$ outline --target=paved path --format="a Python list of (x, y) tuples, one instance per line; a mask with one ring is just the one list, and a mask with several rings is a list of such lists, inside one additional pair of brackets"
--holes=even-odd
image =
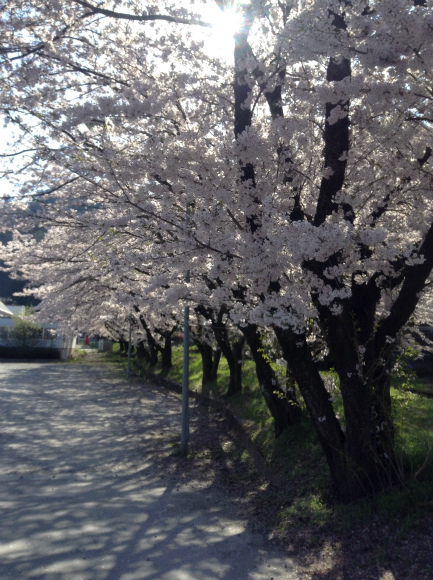
[(161, 463), (156, 460), (166, 448), (167, 438), (180, 430), (180, 403), (177, 397), (154, 387), (125, 382), (115, 377), (108, 367), (47, 363), (1, 363), (0, 372), (0, 580), (269, 580), (296, 579), (293, 562), (269, 548), (262, 535), (250, 533), (236, 513), (236, 506), (222, 490), (207, 487), (198, 481), (180, 485), (172, 476), (161, 472)]

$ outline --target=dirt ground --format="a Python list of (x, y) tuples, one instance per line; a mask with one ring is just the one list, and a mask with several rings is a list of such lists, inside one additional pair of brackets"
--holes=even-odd
[(298, 580), (295, 560), (287, 556), (285, 550), (271, 543), (264, 532), (250, 528), (235, 494), (228, 493), (228, 486), (213, 475), (213, 468), (194, 472), (193, 465), (177, 456), (173, 440), (179, 440), (181, 404), (178, 397), (152, 385), (129, 381), (106, 366), (17, 362), (0, 364), (0, 580)]
[[(86, 364), (78, 365), (34, 365), (0, 365), (0, 510), (0, 578), (15, 580), (176, 580), (273, 580), (433, 580), (433, 505), (429, 504), (410, 521), (406, 516), (386, 524), (378, 518), (323, 529), (299, 515), (298, 521), (280, 519), (290, 502), (290, 495), (284, 486), (276, 487), (257, 473), (249, 456), (237, 442), (222, 414), (191, 400), (189, 452), (187, 458), (179, 455), (179, 398), (161, 387), (143, 384), (137, 379), (126, 383), (113, 368), (95, 366), (99, 359), (90, 357)], [(191, 564), (168, 559), (181, 546), (189, 545)], [(216, 553), (211, 551), (214, 543), (221, 543)], [(183, 497), (182, 509), (174, 498)]]
[(309, 521), (286, 522), (282, 525), (278, 515), (288, 504), (289, 498), (286, 490), (268, 483), (256, 473), (251, 463), (237, 445), (222, 414), (195, 403), (191, 404), (191, 428), (190, 455), (187, 459), (170, 457), (166, 459), (168, 468), (182, 477), (188, 477), (188, 473), (213, 481), (215, 485), (222, 486), (235, 497), (238, 504), (246, 515), (250, 528), (265, 533), (275, 545), (285, 550), (288, 556), (297, 558), (299, 580), (433, 580), (433, 504), (426, 504), (424, 511), (413, 518), (401, 517), (391, 523), (375, 518), (366, 521), (335, 526), (331, 529), (317, 529)]

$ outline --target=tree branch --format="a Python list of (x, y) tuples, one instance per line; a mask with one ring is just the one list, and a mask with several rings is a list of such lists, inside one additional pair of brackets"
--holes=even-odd
[(405, 269), (404, 280), (398, 296), (391, 308), (389, 316), (380, 324), (375, 337), (376, 348), (378, 353), (382, 349), (385, 344), (387, 336), (394, 337), (401, 328), (408, 322), (414, 311), (419, 301), (419, 295), (422, 291), (428, 278), (432, 271), (433, 265), (433, 223), (429, 229), (418, 251), (418, 255), (424, 257), (424, 263), (409, 266)]
[(147, 14), (137, 15), (118, 12), (98, 7), (84, 0), (71, 0), (79, 5), (92, 11), (93, 14), (100, 14), (112, 18), (143, 22), (148, 21), (164, 21), (172, 23), (189, 25), (193, 25), (205, 27), (211, 27), (211, 24), (198, 19), (192, 19), (190, 20), (167, 15), (153, 14)]

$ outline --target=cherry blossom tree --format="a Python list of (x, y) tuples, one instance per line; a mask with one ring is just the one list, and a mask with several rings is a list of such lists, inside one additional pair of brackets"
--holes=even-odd
[[(235, 5), (244, 22), (235, 35), (232, 62), (212, 56), (207, 43), (206, 0), (186, 9), (174, 1), (148, 3), (144, 12), (140, 2), (34, 1), (12, 0), (1, 11), (1, 109), (7, 123), (17, 128), (2, 174), (20, 184), (20, 194), (2, 207), (5, 227), (15, 226), (21, 233), (8, 250), (9, 263), (40, 283), (47, 310), (55, 287), (59, 297), (68, 295), (62, 284), (63, 267), (71, 268), (70, 243), (86, 258), (86, 271), (96, 285), (107, 286), (107, 300), (128, 308), (154, 296), (173, 308), (189, 302), (211, 321), (222, 309), (251, 346), (264, 394), (272, 380), (260, 354), (260, 328), (273, 329), (307, 407), (329, 465), (335, 494), (345, 502), (382, 490), (402, 478), (395, 447), (390, 391), (390, 376), (406, 325), (415, 317), (425, 316), (433, 264), (432, 122), (433, 14), (428, 0), (318, 1), (288, 3), (258, 0)], [(338, 419), (315, 360), (311, 330), (319, 332), (338, 374), (344, 409), (344, 424)], [(50, 229), (40, 263), (28, 258), (35, 249), (25, 232), (30, 223)], [(28, 210), (31, 197), (42, 201), (37, 212)], [(186, 270), (192, 273), (190, 283), (183, 282)], [(190, 222), (185, 220), (187, 206), (191, 209)], [(218, 3), (227, 11), (230, 3)]]

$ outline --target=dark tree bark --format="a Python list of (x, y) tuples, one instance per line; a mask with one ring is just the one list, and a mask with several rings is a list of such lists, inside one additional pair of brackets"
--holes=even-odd
[(315, 428), (330, 469), (333, 487), (337, 497), (343, 501), (349, 501), (350, 494), (347, 483), (346, 464), (344, 453), (344, 434), (334, 412), (329, 394), (318, 371), (317, 366), (313, 359), (305, 337), (294, 333), (291, 329), (283, 329), (275, 326), (274, 330), (281, 347), (289, 368), (298, 385)]
[(199, 338), (194, 338), (194, 341), (198, 349), (201, 356), (202, 362), (202, 386), (207, 384), (213, 381), (216, 377), (214, 373), (214, 352), (211, 346), (207, 343), (198, 339)]
[(158, 362), (158, 347), (157, 343), (150, 330), (143, 316), (140, 313), (139, 319), (140, 323), (145, 331), (147, 340), (147, 344), (148, 348), (147, 349), (148, 357), (147, 359), (150, 366), (156, 366)]
[[(349, 486), (349, 501), (383, 490), (396, 483), (400, 475), (394, 447), (394, 430), (391, 412), (390, 382), (389, 375), (393, 363), (391, 349), (382, 349), (373, 353), (368, 338), (366, 343), (361, 342), (360, 337), (374, 336), (374, 316), (368, 316), (365, 310), (361, 319), (356, 316), (355, 300), (361, 298), (362, 293), (359, 288), (353, 295), (351, 300), (344, 302), (341, 314), (334, 316), (320, 306), (322, 324), (333, 361), (340, 380), (340, 388), (343, 400), (346, 427), (344, 446), (347, 468), (346, 478)], [(370, 352), (360, 355), (358, 344)], [(364, 295), (363, 304), (368, 307), (367, 295)]]
[(218, 369), (221, 353), (218, 347), (215, 351), (206, 339), (206, 335), (205, 328), (200, 323), (200, 319), (198, 315), (198, 324), (195, 328), (192, 334), (194, 342), (197, 347), (202, 359), (202, 386), (217, 380)]
[[(211, 322), (211, 328), (213, 332), (220, 352), (226, 358), (230, 374), (228, 387), (226, 396), (230, 396), (242, 392), (242, 365), (238, 362), (243, 359), (241, 355), (244, 339), (242, 336), (240, 343), (238, 340), (230, 341), (229, 332), (226, 324), (223, 320), (223, 317), (226, 312), (225, 308), (221, 308), (217, 315), (212, 309), (200, 305), (196, 308), (196, 312)], [(214, 368), (215, 373), (217, 370), (218, 364)], [(219, 355), (217, 361), (219, 363)]]
[(433, 268), (433, 226), (427, 234), (421, 248), (426, 252), (431, 249), (422, 265), (414, 265), (407, 269), (407, 285), (404, 281), (399, 294), (407, 292), (406, 299), (396, 311), (392, 308), (388, 317), (376, 328), (375, 311), (380, 299), (380, 288), (371, 280), (367, 283), (353, 287), (352, 296), (341, 302), (342, 310), (338, 315), (331, 314), (327, 308), (317, 304), (320, 321), (340, 382), (340, 388), (343, 401), (346, 428), (344, 433), (337, 419), (305, 337), (286, 329), (275, 328), (275, 332), (304, 399), (328, 461), (336, 497), (344, 502), (349, 502), (381, 491), (403, 481), (402, 467), (396, 455), (394, 441), (394, 428), (391, 411), (390, 374), (394, 361), (394, 342), (398, 333), (413, 313), (414, 303), (407, 288), (416, 293)]
[[(337, 419), (305, 337), (288, 330), (275, 329), (292, 374), (299, 386), (316, 429), (329, 465), (336, 495), (343, 501), (349, 501), (376, 491), (389, 484), (394, 472), (389, 387), (386, 381), (370, 372), (374, 384), (367, 388), (358, 368), (359, 360), (357, 346), (360, 342), (357, 328), (363, 327), (368, 334), (371, 317), (362, 326), (359, 319), (354, 322), (353, 304), (344, 305), (341, 316), (330, 316), (329, 309), (321, 307), (318, 297), (312, 296), (320, 315), (319, 319), (339, 375), (347, 422), (352, 422), (345, 435)], [(341, 209), (346, 220), (352, 224), (354, 215), (350, 204), (337, 204), (338, 194), (344, 184), (350, 139), (349, 100), (326, 103), (324, 131), (324, 166), (330, 171), (321, 181), (316, 211), (310, 222), (316, 227), (320, 227), (332, 213)], [(248, 34), (251, 24), (249, 19), (247, 27), (236, 38), (235, 58), (236, 72), (234, 87), (235, 101), (235, 134), (236, 138), (251, 125), (252, 117), (251, 110), (246, 105), (252, 88), (245, 80), (245, 72), (242, 65), (245, 56), (253, 56), (248, 43)], [(290, 153), (283, 148), (277, 153), (284, 156), (285, 172), (284, 182), (288, 187), (288, 194), (295, 202), (290, 216), (291, 220), (305, 220), (299, 193), (292, 183)], [(351, 60), (337, 54), (329, 59), (326, 79), (330, 83), (351, 79)], [(262, 83), (260, 70), (255, 75), (266, 98), (273, 119), (283, 115), (278, 83), (270, 90)], [(304, 264), (304, 268), (313, 272), (327, 284), (331, 283), (325, 275), (325, 269), (338, 264), (341, 257), (333, 256), (325, 263)], [(246, 218), (247, 227), (257, 240), (261, 236), (260, 201), (252, 197), (257, 210)], [(255, 186), (254, 168), (246, 159), (241, 168), (241, 182), (248, 184), (252, 190)], [(347, 29), (343, 14), (338, 11), (329, 11), (337, 37)], [(255, 359), (258, 376), (263, 380), (268, 371), (256, 353)], [(269, 292), (278, 291), (279, 281), (270, 281)], [(273, 405), (272, 394), (267, 389), (265, 397), (269, 405)], [(376, 286), (375, 279), (368, 290), (373, 294)], [(370, 314), (375, 312), (377, 301), (371, 305)], [(283, 79), (285, 72), (282, 67), (277, 74)], [(392, 315), (388, 323), (387, 336), (392, 325)], [(375, 352), (372, 358), (377, 364), (378, 356)], [(338, 120), (331, 119), (337, 111)], [(383, 356), (383, 346), (378, 349)], [(370, 395), (375, 392), (374, 401)]]
[(138, 359), (142, 360), (146, 360), (146, 347), (144, 342), (142, 341), (140, 341), (137, 345), (136, 350), (136, 354)]
[(128, 342), (121, 338), (119, 340), (120, 353), (124, 356), (127, 352), (128, 348)]
[[(329, 307), (321, 304), (319, 295), (311, 295), (318, 314), (318, 320), (339, 377), (344, 409), (346, 428), (344, 433), (336, 416), (305, 335), (296, 334), (289, 329), (275, 329), (290, 370), (300, 389), (327, 459), (336, 496), (342, 501), (349, 502), (381, 491), (400, 478), (394, 447), (394, 430), (392, 421), (389, 373), (393, 364), (394, 341), (413, 313), (427, 279), (433, 269), (433, 224), (419, 243), (419, 255), (425, 259), (422, 264), (405, 266), (404, 262), (390, 265), (389, 279), (379, 281), (374, 274), (364, 285), (352, 279), (352, 297), (334, 301), (339, 314), (331, 314)], [(331, 215), (341, 211), (344, 219), (351, 225), (355, 217), (351, 204), (337, 201), (346, 179), (347, 154), (350, 147), (350, 101), (343, 99), (338, 102), (326, 102), (324, 125), (324, 164), (327, 174), (321, 181), (315, 214), (309, 217), (304, 214), (299, 193), (290, 174), (290, 152), (283, 147), (277, 152), (285, 161), (284, 183), (288, 186), (288, 195), (295, 201), (290, 216), (291, 221), (308, 219), (313, 227), (320, 228)], [(245, 58), (254, 58), (247, 40), (254, 16), (247, 12), (246, 25), (235, 38), (234, 131), (236, 139), (252, 125), (252, 111), (249, 107), (252, 86), (245, 73)], [(240, 181), (255, 204), (245, 219), (246, 227), (256, 242), (261, 242), (261, 203), (254, 193), (256, 182), (254, 165), (247, 159), (240, 159)], [(312, 274), (336, 292), (349, 282), (339, 279), (330, 279), (326, 271), (343, 263), (345, 258), (341, 251), (324, 262), (314, 261), (302, 264), (307, 276)], [(329, 59), (326, 76), (328, 83), (350, 82), (351, 63), (346, 54), (339, 54), (337, 50)], [(268, 90), (258, 69), (254, 74), (267, 101), (272, 119), (283, 116), (278, 82)], [(377, 325), (376, 313), (384, 283), (400, 292), (388, 316)], [(336, 39), (344, 37), (346, 29), (344, 9), (347, 4), (343, 1), (324, 16), (331, 17)], [(392, 200), (393, 192), (389, 192), (371, 216), (373, 228)], [(359, 244), (360, 260), (368, 259), (369, 249)], [(426, 154), (417, 161), (422, 165), (429, 160), (432, 151), (426, 147)], [(270, 281), (269, 292), (278, 291), (279, 281)], [(283, 79), (284, 71), (283, 67), (276, 69), (276, 75)], [(425, 6), (424, 0), (414, 3)]]
[[(312, 298), (317, 310), (320, 325), (340, 380), (340, 388), (343, 401), (346, 429), (343, 434), (305, 339), (289, 330), (275, 329), (286, 358), (301, 391), (317, 431), (329, 465), (336, 495), (341, 501), (351, 501), (382, 491), (402, 478), (394, 446), (394, 429), (392, 420), (389, 373), (393, 363), (393, 344), (399, 332), (413, 314), (419, 295), (433, 266), (433, 228), (429, 229), (418, 250), (425, 258), (424, 263), (405, 267), (398, 263), (389, 265), (395, 271), (388, 282), (394, 288), (400, 287), (399, 294), (388, 317), (376, 326), (376, 312), (381, 296), (381, 284), (373, 274), (369, 281), (361, 284), (352, 279), (351, 298), (337, 300), (339, 313), (331, 313), (328, 307), (321, 304), (320, 297), (313, 294)], [(346, 220), (353, 223), (354, 215), (351, 207), (346, 204), (339, 206), (336, 201), (345, 181), (346, 159), (350, 144), (349, 101), (327, 103), (324, 133), (324, 150), (325, 166), (331, 170), (330, 175), (322, 180), (313, 225), (319, 228), (333, 212), (341, 209)], [(338, 290), (342, 282), (338, 279), (328, 279), (326, 269), (341, 264), (345, 257), (337, 253), (324, 262), (305, 263), (304, 267), (333, 289)], [(327, 81), (337, 82), (351, 78), (350, 62), (347, 58), (331, 57), (328, 64)], [(392, 196), (391, 191), (372, 215), (372, 228), (384, 212)], [(345, 32), (344, 15), (330, 12), (337, 34)], [(359, 260), (368, 259), (370, 250), (359, 244)], [(336, 107), (342, 112), (336, 122), (328, 122)], [(424, 164), (428, 159), (423, 157), (418, 163)]]
[(156, 329), (156, 331), (163, 339), (163, 343), (162, 347), (158, 345), (155, 346), (161, 353), (161, 367), (162, 373), (167, 373), (172, 367), (172, 335), (176, 330), (178, 326), (174, 326), (171, 330), (164, 330), (164, 331)]
[(217, 380), (218, 376), (218, 372), (219, 364), (221, 356), (221, 349), (217, 349), (213, 351), (213, 361), (211, 371), (211, 376), (210, 381), (214, 381)]
[(212, 377), (213, 355), (213, 350), (211, 346), (203, 342), (195, 341), (198, 349), (201, 355), (202, 361), (202, 386), (212, 381)]
[(299, 423), (302, 417), (301, 409), (296, 400), (296, 390), (285, 392), (278, 383), (278, 378), (269, 361), (264, 355), (263, 344), (257, 326), (250, 324), (240, 328), (244, 335), (254, 360), (256, 368), (256, 372), (261, 392), (265, 400), (269, 410), (274, 420), (275, 436), (279, 437), (287, 427)]
[(244, 336), (240, 336), (235, 338), (231, 343), (231, 348), (233, 356), (233, 365), (234, 381), (229, 383), (229, 387), (227, 391), (227, 396), (231, 396), (241, 392), (242, 388), (242, 381), (243, 359), (243, 349), (245, 342)]
[[(280, 435), (287, 426), (300, 420), (300, 408), (295, 404), (291, 405), (285, 393), (277, 385), (276, 376), (269, 363), (264, 359), (260, 350), (262, 346), (256, 326), (250, 325), (240, 329), (244, 335), (250, 347), (256, 366), (256, 371), (262, 393), (269, 409), (274, 419), (276, 436)], [(234, 133), (236, 139), (251, 126), (253, 114), (248, 102), (252, 91), (252, 87), (245, 68), (245, 60), (254, 56), (248, 41), (248, 36), (255, 16), (253, 7), (246, 9), (244, 27), (235, 37), (235, 68), (234, 91), (235, 102), (234, 111)], [(281, 88), (286, 72), (284, 67), (279, 67), (277, 75), (277, 81), (270, 91), (258, 70), (254, 73), (267, 100), (273, 121), (284, 114), (281, 102)], [(253, 195), (252, 198), (257, 210), (246, 217), (246, 225), (252, 236), (260, 236), (261, 224), (261, 201)], [(240, 179), (241, 183), (248, 186), (252, 193), (256, 187), (255, 170), (253, 164), (247, 160), (240, 159)], [(227, 358), (222, 345), (220, 345), (224, 355)], [(285, 160), (290, 163), (289, 157)], [(279, 151), (280, 156), (284, 151)], [(291, 179), (287, 176), (287, 182)], [(242, 295), (242, 289), (238, 292)]]
[(163, 347), (160, 349), (161, 355), (161, 367), (162, 373), (167, 373), (171, 369), (172, 365), (172, 353), (171, 334), (164, 337)]
[(217, 323), (212, 323), (211, 327), (214, 333), (217, 344), (223, 355), (226, 358), (230, 373), (229, 382), (226, 394), (228, 397), (242, 392), (242, 350), (245, 338), (241, 337), (230, 342), (229, 333), (225, 325), (221, 322)]

